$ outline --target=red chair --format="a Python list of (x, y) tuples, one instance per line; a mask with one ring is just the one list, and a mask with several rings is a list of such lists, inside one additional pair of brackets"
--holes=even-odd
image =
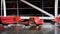
[(16, 23), (21, 22), (21, 20), (22, 20), (20, 16), (16, 16)]
[(2, 16), (1, 19), (3, 24), (13, 24), (18, 22), (22, 19), (18, 16), (5, 16), (7, 17)]
[(10, 24), (14, 23), (13, 18), (12, 16), (5, 16), (7, 17), (2, 16), (1, 19), (3, 24)]
[(34, 17), (34, 23), (38, 26), (44, 24), (44, 21), (42, 20), (38, 17)]
[(57, 17), (53, 20), (51, 21), (58, 23), (59, 23), (60, 17)]

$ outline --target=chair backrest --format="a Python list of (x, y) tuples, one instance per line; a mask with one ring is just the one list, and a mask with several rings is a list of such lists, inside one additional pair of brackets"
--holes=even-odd
[(5, 16), (7, 17), (2, 16), (1, 19), (3, 24), (10, 24), (14, 23), (13, 16)]
[(12, 24), (16, 23), (22, 19), (18, 16), (14, 17), (15, 16), (5, 16), (7, 17), (2, 16), (1, 19), (3, 24)]
[(60, 17), (56, 17), (55, 20), (51, 20), (54, 22), (59, 23), (60, 21)]
[(20, 16), (16, 16), (16, 22), (18, 22), (22, 20)]
[(44, 23), (43, 20), (42, 20), (38, 17), (34, 17), (34, 23), (37, 25), (42, 25)]

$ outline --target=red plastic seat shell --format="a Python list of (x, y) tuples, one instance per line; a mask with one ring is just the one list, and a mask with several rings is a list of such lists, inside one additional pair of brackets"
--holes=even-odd
[(18, 16), (16, 16), (16, 22), (22, 21), (20, 20), (22, 19)]
[(42, 20), (38, 17), (34, 17), (34, 20), (35, 24), (40, 25), (40, 24), (44, 24), (44, 21)]
[(13, 16), (11, 16), (3, 17), (5, 16), (1, 17), (3, 25), (4, 24), (10, 24), (14, 23)]
[(7, 17), (2, 16), (1, 19), (3, 24), (13, 24), (18, 22), (19, 20), (20, 22), (20, 17), (18, 16), (17, 15), (15, 20), (17, 21), (14, 21), (14, 16), (5, 16)]
[(60, 17), (56, 17), (55, 20), (51, 20), (54, 22), (59, 23), (59, 19)]

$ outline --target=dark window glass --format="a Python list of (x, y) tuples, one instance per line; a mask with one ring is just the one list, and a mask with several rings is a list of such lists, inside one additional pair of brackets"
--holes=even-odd
[[(28, 5), (24, 3), (19, 0), (6, 0), (7, 13), (7, 15), (12, 15), (11, 11), (12, 13), (12, 10), (15, 14), (16, 15), (17, 15), (17, 11), (19, 15), (28, 16), (37, 16), (35, 15), (42, 16), (48, 16), (43, 13)], [(54, 8), (55, 0), (24, 0), (36, 6), (37, 7), (42, 9), (49, 13), (54, 15)]]
[[(35, 6), (40, 8), (53, 15), (54, 15), (54, 6), (55, 0), (25, 0), (34, 5), (35, 5)], [(19, 3), (19, 14), (22, 15), (26, 16), (27, 15), (31, 16), (35, 15), (44, 16), (48, 16), (44, 14), (30, 6), (20, 1), (19, 1), (18, 5)]]
[(1, 14), (1, 0), (0, 1), (0, 16)]
[(12, 9), (14, 10), (11, 9), (9, 10), (7, 10), (7, 15), (17, 15), (17, 10)]
[(15, 0), (5, 0), (8, 1), (17, 1)]
[(7, 15), (17, 15), (17, 3), (16, 2), (18, 1), (14, 0), (6, 0), (6, 9)]

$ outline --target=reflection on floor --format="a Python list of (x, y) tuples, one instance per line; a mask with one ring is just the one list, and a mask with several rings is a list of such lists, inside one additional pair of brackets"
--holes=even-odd
[(0, 34), (55, 34), (54, 31), (55, 33), (54, 29), (48, 28), (51, 26), (48, 27), (49, 24), (45, 26), (46, 25), (44, 25), (46, 28), (41, 27), (43, 28), (42, 29), (37, 31), (32, 30), (22, 29), (18, 31), (14, 28), (16, 27), (4, 29), (4, 31), (1, 31)]

